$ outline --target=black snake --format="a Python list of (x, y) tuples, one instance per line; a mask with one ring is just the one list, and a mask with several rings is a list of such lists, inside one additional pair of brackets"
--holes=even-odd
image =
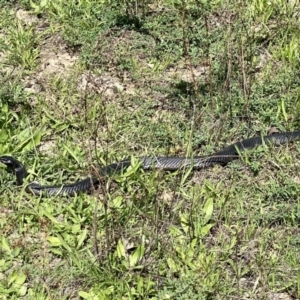
[[(225, 165), (231, 161), (239, 157), (242, 150), (251, 149), (257, 146), (267, 144), (279, 145), (300, 139), (300, 131), (293, 131), (295, 132), (277, 133), (261, 137), (254, 137), (237, 142), (225, 148), (210, 155), (194, 157), (193, 158), (175, 157), (149, 157), (139, 157), (140, 167), (145, 170), (158, 169), (173, 171), (183, 168), (192, 168), (196, 170), (207, 168), (218, 164), (221, 165)], [(36, 195), (44, 194), (48, 196), (63, 195), (74, 195), (83, 192), (92, 192), (100, 183), (99, 177), (116, 173), (120, 173), (131, 165), (131, 159), (127, 159), (119, 162), (110, 164), (99, 169), (99, 176), (89, 177), (71, 184), (57, 185), (40, 185), (36, 183), (31, 183), (27, 185), (26, 190)], [(27, 172), (25, 166), (16, 159), (10, 156), (1, 156), (0, 161), (7, 166), (8, 170), (12, 172), (16, 175), (17, 184), (22, 185), (24, 180), (27, 176)]]

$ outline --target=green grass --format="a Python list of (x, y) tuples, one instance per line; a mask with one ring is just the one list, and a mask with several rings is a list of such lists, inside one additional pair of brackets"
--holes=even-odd
[(134, 157), (149, 155), (199, 155), (212, 153), (233, 142), (265, 132), (272, 124), (284, 131), (299, 129), (300, 78), (299, 73), (299, 1), (198, 1), (194, 0), (166, 1), (0, 1), (0, 74), (2, 79), (0, 89), (0, 154), (10, 154), (26, 164), (30, 175), (27, 182), (37, 181), (44, 184), (72, 182), (85, 176), (100, 166), (133, 156), (133, 166), (122, 174), (103, 180), (101, 187), (92, 195), (81, 195), (71, 198), (62, 197), (42, 198), (25, 193), (24, 187), (14, 186), (14, 177), (0, 165), (0, 299), (280, 299), (300, 299), (300, 255), (299, 144), (257, 149), (242, 155), (242, 159), (227, 166), (192, 172), (188, 170), (172, 173), (140, 170)]

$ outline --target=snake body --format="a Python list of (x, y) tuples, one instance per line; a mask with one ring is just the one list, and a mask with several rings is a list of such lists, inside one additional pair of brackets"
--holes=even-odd
[[(293, 131), (295, 132), (277, 133), (261, 137), (254, 137), (237, 142), (225, 148), (210, 155), (193, 157), (194, 158), (176, 157), (171, 157), (165, 156), (161, 157), (149, 156), (139, 158), (140, 167), (145, 170), (158, 169), (173, 171), (183, 168), (192, 168), (196, 170), (204, 169), (216, 165), (225, 165), (240, 156), (241, 151), (254, 148), (260, 145), (268, 144), (279, 145), (290, 142), (295, 141), (300, 139), (300, 131)], [(110, 164), (99, 169), (98, 176), (89, 177), (71, 184), (57, 185), (42, 185), (35, 183), (31, 183), (27, 185), (26, 190), (36, 195), (44, 194), (48, 196), (65, 195), (74, 195), (83, 192), (90, 192), (100, 184), (100, 179), (98, 177), (120, 173), (131, 165), (131, 159), (126, 159), (119, 162)], [(24, 180), (27, 176), (27, 172), (25, 166), (19, 161), (13, 157), (9, 156), (1, 156), (0, 161), (7, 166), (8, 170), (12, 172), (16, 175), (17, 184), (22, 185)]]

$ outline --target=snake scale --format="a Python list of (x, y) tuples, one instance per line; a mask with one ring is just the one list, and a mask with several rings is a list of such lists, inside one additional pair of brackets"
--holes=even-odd
[[(290, 142), (295, 141), (300, 139), (300, 131), (295, 131), (293, 132), (277, 133), (261, 137), (254, 137), (234, 143), (227, 147), (210, 155), (194, 157), (193, 158), (179, 157), (167, 157), (169, 156), (157, 157), (153, 156), (141, 157), (138, 159), (140, 163), (140, 167), (145, 170), (158, 169), (173, 171), (183, 168), (192, 168), (196, 170), (204, 169), (216, 165), (225, 165), (240, 156), (241, 151), (254, 148), (260, 145), (268, 144), (279, 145)], [(55, 185), (42, 185), (35, 183), (31, 183), (26, 186), (26, 191), (29, 191), (35, 195), (44, 195), (49, 196), (64, 195), (68, 195), (72, 196), (84, 192), (92, 192), (100, 183), (99, 176), (92, 176), (71, 184)], [(9, 156), (0, 156), (0, 162), (6, 165), (7, 169), (15, 174), (18, 185), (22, 185), (27, 175), (26, 167), (19, 161), (13, 157)], [(131, 165), (131, 159), (126, 159), (119, 162), (110, 164), (99, 169), (99, 173), (100, 177), (120, 173)]]

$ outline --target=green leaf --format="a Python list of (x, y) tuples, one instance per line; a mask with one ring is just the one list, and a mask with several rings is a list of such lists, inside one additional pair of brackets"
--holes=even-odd
[(121, 195), (118, 195), (118, 196), (113, 199), (113, 200), (109, 202), (110, 204), (108, 205), (112, 208), (120, 208), (122, 206), (123, 198)]
[(1, 129), (0, 134), (0, 138), (1, 142), (6, 141), (6, 140), (8, 137), (8, 132), (6, 130), (2, 129)]
[(88, 293), (83, 291), (79, 291), (78, 294), (78, 295), (84, 299), (92, 299), (90, 297), (92, 296)]
[(51, 248), (51, 252), (57, 255), (62, 256), (63, 255), (62, 251), (58, 248)]
[(24, 291), (25, 290), (20, 288), (22, 288), (22, 286), (26, 280), (26, 278), (27, 278), (25, 274), (17, 271), (13, 271), (8, 282), (8, 286), (12, 286), (10, 287), (15, 290), (15, 289), (19, 290), (19, 293), (23, 293)]
[(145, 248), (143, 243), (142, 245), (139, 245), (132, 255), (129, 256), (129, 263), (130, 267), (133, 267), (137, 265), (138, 263), (142, 258), (145, 252)]
[(48, 0), (41, 0), (40, 3), (41, 8), (43, 8), (47, 6), (48, 2)]
[(171, 270), (171, 271), (175, 272), (179, 271), (179, 268), (176, 264), (172, 258), (168, 257), (167, 259), (167, 263), (168, 265)]
[(26, 276), (24, 273), (19, 273), (17, 278), (16, 279), (14, 283), (16, 286), (22, 286), (26, 280), (27, 277)]
[(125, 254), (126, 253), (125, 250), (124, 246), (121, 240), (119, 239), (116, 250), (118, 258), (126, 257)]
[[(75, 224), (71, 227), (72, 229), (71, 230), (72, 234), (76, 234), (80, 232), (81, 232), (81, 224)], [(77, 221), (77, 219), (73, 219), (73, 221)]]
[(51, 220), (53, 224), (60, 224), (59, 220), (58, 222), (57, 220), (50, 212), (45, 209), (46, 210), (41, 210), (41, 214), (45, 216), (50, 220)]
[(286, 111), (285, 101), (283, 98), (281, 101), (281, 107), (283, 116), (285, 121), (287, 122), (288, 121), (288, 117)]
[(81, 233), (77, 238), (78, 240), (77, 247), (75, 248), (79, 249), (83, 243), (87, 236), (88, 231), (85, 229), (84, 230), (83, 229)]
[(181, 214), (180, 218), (181, 226), (184, 232), (187, 234), (190, 228), (190, 224), (189, 222), (188, 215), (186, 214)]
[(21, 296), (22, 297), (26, 295), (27, 291), (27, 286), (26, 285), (22, 285), (20, 288), (18, 293), (20, 297)]
[(181, 179), (181, 181), (180, 185), (184, 185), (184, 183), (185, 183), (187, 179), (190, 175), (193, 169), (192, 167), (189, 167), (183, 175)]
[(57, 236), (62, 246), (70, 253), (72, 250), (69, 246), (65, 241), (61, 235), (57, 234)]
[(206, 202), (203, 208), (203, 210), (205, 214), (205, 223), (207, 223), (210, 219), (212, 215), (214, 206), (213, 202), (213, 198), (209, 198)]
[(79, 291), (78, 294), (78, 295), (84, 299), (91, 300), (97, 300), (102, 299), (98, 297), (93, 293), (88, 293), (83, 291)]
[(202, 227), (201, 230), (201, 236), (203, 236), (207, 235), (212, 227), (214, 227), (215, 224), (213, 223), (209, 224), (208, 224)]
[(38, 11), (39, 7), (39, 6), (35, 4), (32, 0), (30, 0), (30, 4), (31, 8), (37, 11)]
[(66, 145), (65, 144), (63, 145), (65, 149), (74, 159), (74, 161), (75, 159), (77, 163), (80, 164), (80, 161), (74, 151)]
[(1, 247), (3, 250), (8, 252), (11, 253), (11, 249), (8, 241), (7, 238), (3, 237), (2, 236), (1, 243)]
[(46, 238), (48, 239), (47, 240), (50, 242), (51, 246), (58, 247), (58, 246), (62, 246), (61, 240), (59, 238), (51, 236), (50, 236)]
[(130, 177), (131, 175), (136, 173), (139, 168), (140, 168), (141, 162), (132, 156), (131, 159), (131, 166), (126, 169), (126, 172), (122, 175), (125, 177)]
[(9, 287), (15, 280), (16, 280), (18, 276), (18, 272), (17, 271), (13, 271), (13, 273), (12, 273), (8, 282)]
[(42, 136), (42, 129), (37, 130), (35, 133), (32, 133), (29, 127), (25, 129), (16, 136), (17, 140), (21, 143), (15, 148), (15, 152), (19, 152), (23, 150), (27, 150), (26, 151), (34, 149), (36, 146), (40, 145), (41, 140)]

